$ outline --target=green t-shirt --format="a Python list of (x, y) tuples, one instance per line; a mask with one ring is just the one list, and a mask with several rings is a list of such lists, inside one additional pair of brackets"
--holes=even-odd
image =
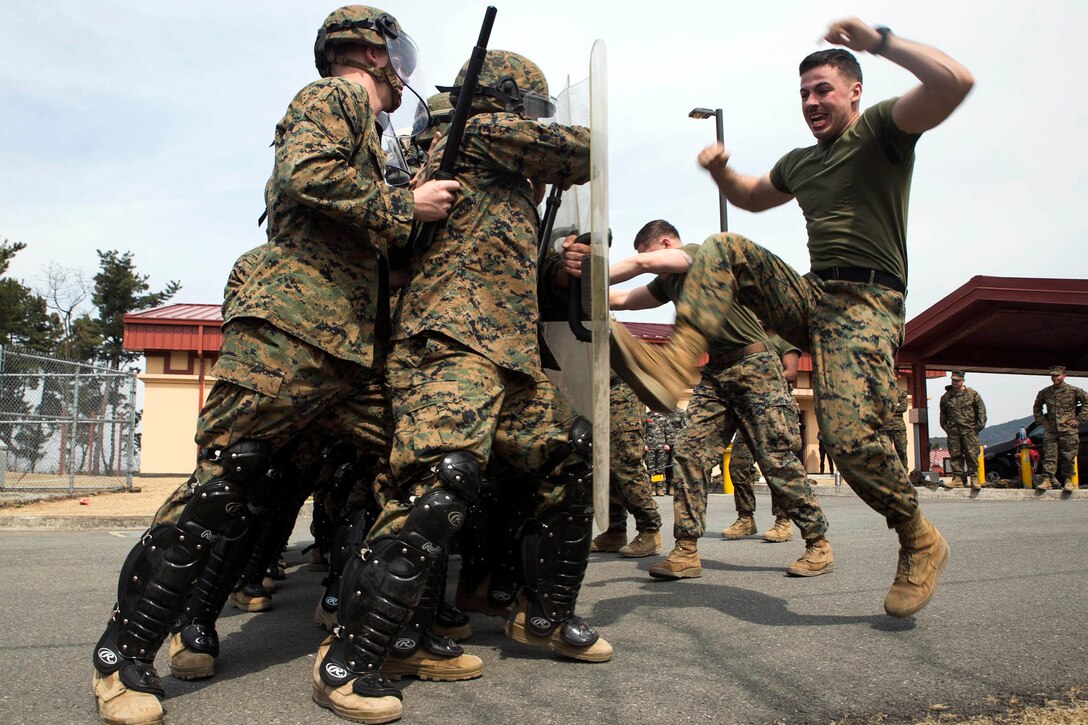
[[(734, 303), (729, 314), (711, 341), (709, 348), (710, 354), (726, 354), (760, 341), (766, 341), (767, 337), (754, 312), (739, 303)], [(658, 276), (646, 286), (649, 291), (659, 302), (678, 302), (687, 274), (664, 274)], [(702, 249), (700, 244), (686, 244), (679, 248), (694, 260)]]
[(793, 352), (799, 355), (801, 354), (800, 348), (785, 340), (776, 334), (768, 338), (771, 347), (781, 359), (787, 354)]
[(775, 188), (796, 198), (806, 218), (811, 269), (817, 271), (837, 266), (871, 268), (892, 274), (907, 284), (906, 227), (915, 145), (920, 135), (901, 132), (892, 119), (893, 98), (881, 102), (864, 111), (853, 125), (833, 141), (791, 151), (779, 160), (769, 174)]

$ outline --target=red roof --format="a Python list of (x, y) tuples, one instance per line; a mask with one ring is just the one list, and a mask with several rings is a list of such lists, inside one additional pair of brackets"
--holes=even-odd
[(124, 323), (140, 323), (158, 321), (179, 324), (220, 324), (222, 320), (221, 305), (215, 304), (172, 304), (161, 307), (133, 313), (129, 313), (124, 316)]
[(221, 328), (222, 320), (220, 305), (204, 304), (174, 304), (124, 315), (123, 349), (135, 351), (180, 351), (217, 352), (222, 342)]

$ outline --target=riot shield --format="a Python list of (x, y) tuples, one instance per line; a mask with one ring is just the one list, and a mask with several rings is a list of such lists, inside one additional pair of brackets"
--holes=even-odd
[[(591, 179), (588, 185), (572, 188), (563, 193), (549, 243), (558, 243), (569, 234), (590, 233), (591, 255), (583, 273), (577, 320), (544, 319), (542, 323), (544, 338), (558, 368), (545, 371), (570, 401), (577, 412), (591, 421), (593, 426), (594, 509), (596, 523), (602, 531), (608, 527), (610, 449), (608, 272), (607, 83), (606, 49), (603, 41), (597, 40), (591, 52), (589, 79), (566, 88), (557, 99), (556, 122), (589, 126), (591, 130)], [(572, 328), (577, 322), (587, 333), (588, 341), (579, 340)]]

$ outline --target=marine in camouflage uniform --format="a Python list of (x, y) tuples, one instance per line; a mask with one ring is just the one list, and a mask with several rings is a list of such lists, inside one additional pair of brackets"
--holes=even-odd
[(675, 445), (688, 421), (686, 411), (678, 409), (667, 414), (664, 419), (664, 441), (661, 449), (662, 467), (667, 495), (673, 495), (675, 488)]
[[(643, 462), (643, 454), (646, 448), (644, 407), (632, 390), (618, 378), (613, 375), (610, 387), (610, 477), (609, 528), (594, 539), (590, 551), (617, 552), (624, 556), (635, 558), (659, 553), (661, 518), (658, 511), (647, 469)], [(628, 512), (634, 517), (638, 534), (629, 543), (626, 538)]]
[[(734, 490), (734, 501), (738, 516), (738, 520), (721, 532), (724, 539), (737, 539), (757, 533), (754, 515), (756, 508), (754, 485), (758, 478), (754, 458), (742, 436), (735, 436), (729, 467), (729, 471)], [(772, 487), (771, 492), (772, 505), (771, 509), (775, 520), (774, 525), (762, 535), (767, 542), (778, 543), (792, 540), (792, 525), (782, 506), (776, 491)], [(787, 391), (792, 392), (790, 380), (796, 378), (796, 362), (800, 355), (800, 350), (777, 335), (770, 335), (768, 341), (783, 363)], [(792, 377), (786, 374), (787, 355), (792, 359)], [(800, 430), (798, 430), (798, 439), (800, 442)], [(800, 420), (798, 407), (798, 426)]]
[(1044, 479), (1036, 488), (1040, 491), (1058, 487), (1060, 478), (1064, 491), (1073, 491), (1072, 477), (1079, 447), (1079, 426), (1088, 420), (1088, 393), (1065, 382), (1065, 367), (1055, 366), (1049, 371), (1053, 384), (1038, 392), (1033, 407), (1033, 416), (1036, 423), (1044, 428), (1044, 438), (1042, 471)]
[(987, 418), (985, 405), (977, 391), (965, 386), (963, 371), (952, 371), (952, 384), (948, 385), (939, 402), (939, 420), (941, 428), (946, 431), (952, 470), (952, 488), (967, 485), (977, 489), (980, 485), (978, 478), (979, 433), (985, 427)]
[[(777, 492), (786, 515), (799, 526), (806, 541), (806, 553), (786, 569), (790, 575), (812, 576), (833, 571), (832, 551), (825, 537), (827, 523), (795, 453), (800, 444), (798, 412), (784, 378), (782, 364), (754, 313), (739, 304), (725, 321), (711, 344), (709, 361), (704, 365), (686, 410), (687, 421), (674, 446), (675, 471), (674, 516), (675, 546), (666, 559), (650, 567), (650, 576), (670, 579), (700, 577), (702, 572), (697, 546), (706, 524), (707, 487), (714, 467), (720, 464), (727, 443), (738, 430), (749, 445), (771, 488)], [(613, 309), (646, 309), (677, 301), (690, 280), (686, 272), (702, 253), (699, 245), (683, 245), (676, 228), (661, 219), (646, 224), (635, 237), (636, 256), (610, 266), (610, 280), (620, 283), (646, 271), (659, 272), (649, 285), (631, 290), (611, 290), (610, 305)]]
[(938, 125), (958, 106), (974, 83), (969, 71), (940, 51), (851, 18), (834, 23), (827, 31), (828, 42), (883, 55), (913, 72), (922, 84), (900, 98), (883, 101), (861, 111), (862, 74), (854, 55), (838, 48), (806, 56), (799, 69), (802, 112), (817, 144), (787, 153), (767, 175), (742, 175), (729, 166), (729, 153), (718, 143), (701, 151), (699, 161), (731, 204), (757, 212), (797, 200), (806, 219), (812, 272), (801, 275), (771, 252), (736, 234), (717, 234), (705, 242), (677, 309), (675, 332), (664, 350), (641, 345), (613, 330), (613, 366), (652, 408), (672, 406), (694, 377), (699, 358), (738, 303), (748, 306), (781, 335), (813, 355), (813, 386), (818, 424), (828, 450), (850, 487), (896, 530), (901, 544), (896, 576), (884, 602), (886, 613), (898, 617), (911, 616), (929, 602), (948, 559), (948, 544), (920, 512), (914, 488), (889, 442), (878, 432), (893, 412), (894, 356), (902, 340), (907, 276), (906, 222), (915, 146), (921, 133)]
[[(611, 658), (611, 646), (573, 613), (588, 557), (592, 511), (589, 461), (591, 426), (576, 414), (543, 372), (538, 338), (537, 259), (538, 216), (530, 181), (568, 186), (589, 180), (589, 129), (537, 121), (552, 112), (545, 77), (529, 59), (507, 51), (487, 51), (454, 173), (461, 190), (446, 224), (439, 227), (430, 246), (416, 251), (397, 309), (388, 373), (395, 424), (391, 462), (395, 486), (379, 492), (382, 510), (369, 538), (371, 550), (399, 550), (413, 533), (426, 535), (420, 577), (441, 557), (479, 493), (482, 472), (491, 460), (521, 475), (521, 484), (536, 486), (536, 512), (522, 528), (525, 585), (521, 592), (518, 613), (505, 624), (508, 636), (522, 643), (546, 645), (561, 655), (593, 662)], [(435, 148), (427, 166), (433, 173), (448, 138)], [(457, 96), (466, 70), (462, 69), (450, 93)], [(413, 606), (405, 594), (397, 606)]]
[(881, 429), (881, 433), (889, 438), (896, 453), (904, 467), (909, 469), (910, 465), (908, 461), (908, 445), (906, 423), (904, 416), (907, 412), (909, 405), (909, 396), (906, 389), (897, 385), (897, 401), (891, 418), (887, 424)]
[[(665, 424), (666, 418), (662, 413), (650, 412), (647, 416), (645, 429), (646, 451), (645, 458), (648, 471), (655, 488), (655, 494), (660, 495), (666, 492), (665, 471), (666, 467), (665, 434)], [(654, 478), (660, 476), (659, 480)]]
[[(323, 78), (298, 92), (275, 131), (275, 165), (265, 190), (269, 238), (255, 267), (237, 289), (225, 319), (220, 356), (212, 371), (217, 379), (199, 416), (196, 438), (201, 453), (187, 499), (177, 500), (178, 515), (160, 511), (161, 521), (143, 536), (121, 568), (118, 606), (94, 652), (95, 692), (101, 720), (112, 723), (160, 722), (164, 692), (152, 662), (173, 621), (200, 583), (213, 543), (222, 535), (234, 536), (285, 496), (284, 479), (269, 475), (271, 457), (317, 418), (348, 431), (361, 447), (385, 450), (389, 444), (389, 409), (381, 378), (383, 319), (388, 317), (385, 254), (390, 247), (405, 244), (413, 218), (438, 219), (445, 215), (455, 183), (445, 182), (412, 192), (387, 189), (383, 179), (383, 161), (373, 115), (399, 103), (401, 83), (390, 66), (415, 67), (414, 48), (391, 16), (357, 5), (332, 13), (321, 27), (314, 57)], [(334, 696), (342, 713), (351, 712), (351, 681)], [(387, 697), (388, 708), (399, 710), (399, 699)]]

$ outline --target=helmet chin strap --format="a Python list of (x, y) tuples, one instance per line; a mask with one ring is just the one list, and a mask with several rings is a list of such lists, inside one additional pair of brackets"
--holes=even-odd
[(384, 82), (391, 87), (393, 94), (392, 107), (386, 110), (390, 112), (397, 110), (400, 106), (402, 101), (402, 82), (390, 64), (378, 68), (343, 55), (338, 55), (331, 51), (327, 55), (329, 62), (356, 68), (365, 72), (380, 82)]

